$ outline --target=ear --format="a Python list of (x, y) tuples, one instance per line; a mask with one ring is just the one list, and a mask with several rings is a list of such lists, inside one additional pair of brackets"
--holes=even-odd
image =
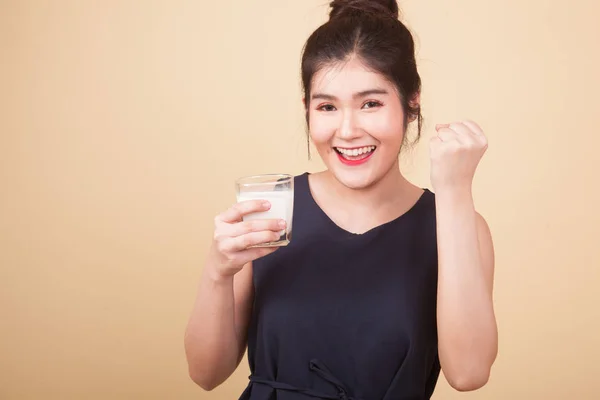
[[(410, 107), (412, 108), (416, 108), (420, 107), (420, 92), (417, 92), (412, 98), (409, 102)], [(409, 119), (409, 122), (412, 122), (416, 120), (417, 119), (417, 115), (411, 115)]]

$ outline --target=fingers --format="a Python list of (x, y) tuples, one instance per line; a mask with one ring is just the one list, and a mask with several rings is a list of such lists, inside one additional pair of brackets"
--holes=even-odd
[(438, 124), (436, 125), (437, 137), (443, 142), (449, 142), (454, 140), (458, 141), (458, 138), (455, 131), (451, 129), (450, 124)]
[(451, 142), (456, 142), (463, 145), (466, 141), (461, 132), (457, 132), (456, 130), (451, 128), (452, 124), (447, 128), (439, 128), (437, 137), (438, 136), (442, 142), (448, 143)]
[(436, 129), (441, 140), (444, 142), (456, 141), (462, 144), (473, 144), (480, 141), (483, 136), (483, 132), (479, 126), (473, 122), (469, 121), (458, 122), (447, 124), (437, 124)]
[(253, 248), (241, 251), (236, 254), (236, 256), (240, 265), (244, 265), (255, 260), (266, 256), (274, 252), (281, 247), (260, 247), (258, 248)]
[(271, 206), (268, 202), (261, 200), (250, 200), (237, 203), (227, 210), (219, 215), (215, 219), (215, 226), (214, 239), (221, 254), (226, 255), (229, 259), (233, 258), (237, 259), (240, 257), (239, 253), (246, 251), (251, 247), (279, 240), (282, 232), (286, 227), (286, 221), (278, 219), (255, 219), (247, 221), (243, 221), (243, 217), (247, 215), (268, 210)]
[(243, 216), (252, 213), (266, 211), (270, 209), (270, 203), (264, 200), (246, 200), (238, 203), (234, 205), (226, 211), (222, 213), (215, 218), (216, 222), (234, 223), (242, 221)]
[(285, 229), (286, 224), (284, 220), (272, 219), (263, 219), (261, 220), (254, 220), (237, 223), (226, 226), (223, 233), (227, 235), (227, 236), (236, 237), (247, 234), (252, 232), (271, 231), (275, 232), (279, 232)]
[(469, 137), (473, 134), (470, 129), (465, 125), (463, 123), (457, 122), (458, 123), (453, 123), (448, 127), (457, 133), (462, 136)]
[(443, 143), (443, 142), (439, 136), (433, 136), (432, 138), (431, 136), (430, 143), (433, 145), (437, 145)]
[(438, 131), (438, 135), (437, 135), (442, 142), (459, 141), (458, 136), (452, 129), (448, 128), (443, 128), (439, 130)]
[(278, 219), (255, 219), (243, 221), (245, 215), (268, 211), (270, 207), (269, 202), (259, 199), (238, 202), (224, 212), (215, 217), (215, 225), (213, 245), (211, 254), (215, 257), (215, 264), (222, 274), (232, 276), (241, 270), (245, 264), (276, 251), (279, 247), (263, 247), (263, 245), (280, 240), (282, 232), (286, 227), (285, 221)]
[(487, 147), (488, 143), (487, 138), (479, 125), (472, 121), (467, 120), (462, 123), (469, 128), (473, 135), (476, 141), (480, 143), (482, 146)]
[(233, 252), (238, 252), (246, 250), (250, 247), (276, 241), (280, 239), (280, 233), (271, 231), (261, 231), (259, 232), (252, 232), (236, 237), (232, 237), (222, 241), (220, 250), (224, 253)]
[(464, 121), (463, 120), (463, 124), (471, 129), (471, 130), (474, 134), (484, 136), (484, 133), (480, 126), (476, 123), (472, 121), (468, 120)]

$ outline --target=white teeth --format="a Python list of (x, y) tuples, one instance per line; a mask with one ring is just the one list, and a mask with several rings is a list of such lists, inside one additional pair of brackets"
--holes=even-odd
[(350, 156), (356, 156), (368, 153), (374, 150), (376, 146), (367, 146), (362, 148), (356, 149), (352, 149), (336, 148), (339, 152), (345, 155)]

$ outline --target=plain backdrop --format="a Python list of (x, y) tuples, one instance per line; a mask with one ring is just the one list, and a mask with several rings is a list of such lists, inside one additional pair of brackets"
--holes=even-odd
[[(323, 168), (316, 151), (308, 162), (300, 91), (299, 64), (302, 45), (311, 32), (327, 19), (327, 0), (196, 1), (180, 0), (0, 0), (0, 400), (236, 399), (246, 386), (249, 372), (246, 358), (227, 383), (207, 394), (188, 379), (182, 339), (212, 233), (212, 217), (235, 202), (233, 180), (242, 175), (271, 172), (296, 174)], [(415, 183), (429, 188), (428, 142), (435, 124), (470, 118), (482, 125), (491, 145), (477, 172), (474, 188), (477, 210), (487, 218), (494, 237), (497, 255), (495, 300), (500, 336), (500, 351), (488, 386), (476, 392), (463, 394), (451, 390), (442, 375), (434, 399), (542, 400), (596, 400), (600, 391), (600, 293), (599, 135), (597, 126), (600, 107), (599, 3), (595, 1), (507, 0), (499, 2), (468, 0), (402, 0), (403, 18), (415, 36), (423, 88), (424, 133), (420, 144), (402, 155), (403, 172)]]

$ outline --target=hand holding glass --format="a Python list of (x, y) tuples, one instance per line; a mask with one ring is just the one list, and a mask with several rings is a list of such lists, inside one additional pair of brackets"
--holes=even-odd
[(241, 178), (236, 181), (236, 195), (238, 203), (243, 201), (252, 200), (263, 200), (270, 203), (270, 209), (266, 211), (248, 214), (243, 217), (244, 221), (267, 219), (280, 219), (286, 221), (286, 228), (281, 231), (280, 236), (278, 240), (257, 245), (250, 247), (266, 247), (285, 246), (289, 244), (291, 240), (293, 211), (294, 189), (294, 185), (293, 176), (285, 174), (269, 174), (250, 176)]

